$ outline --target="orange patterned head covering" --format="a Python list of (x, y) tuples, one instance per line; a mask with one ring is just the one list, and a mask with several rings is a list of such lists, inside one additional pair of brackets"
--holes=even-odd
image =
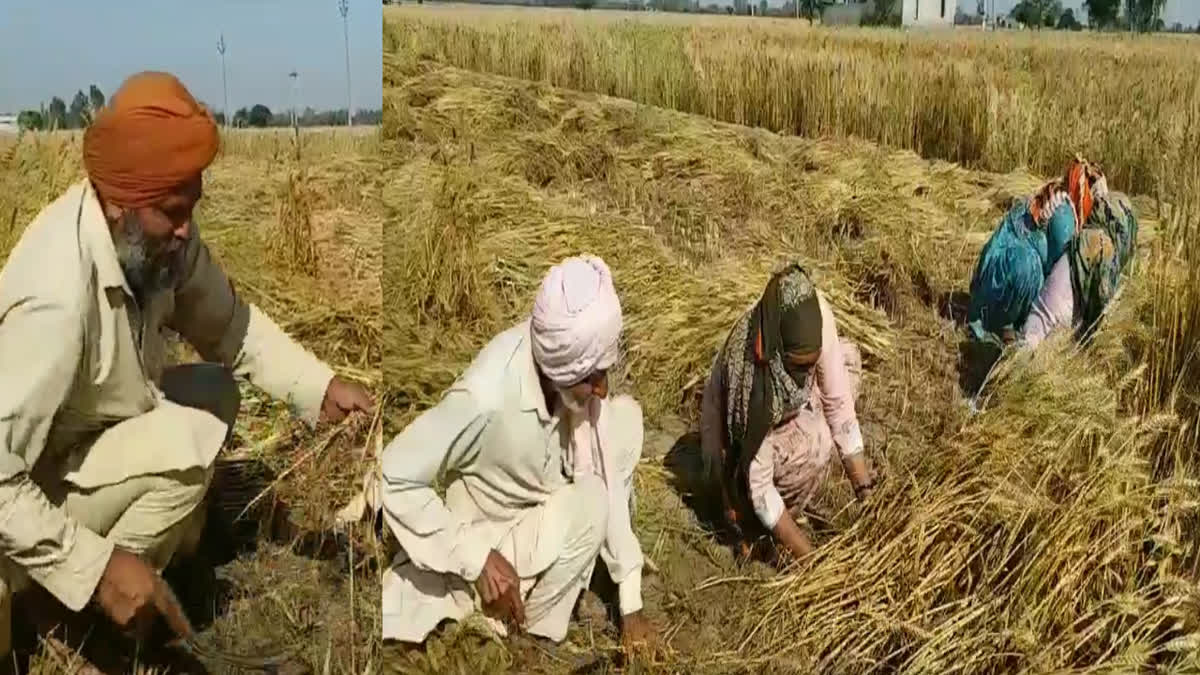
[(124, 82), (85, 132), (83, 144), (83, 160), (88, 176), (106, 201), (125, 209), (155, 205), (179, 186), (202, 172), (214, 159), (219, 146), (219, 134), (211, 114), (197, 102), (177, 78), (167, 73), (149, 71), (133, 75)]
[(1093, 186), (1104, 177), (1100, 167), (1089, 162), (1078, 155), (1067, 167), (1066, 178), (1068, 193), (1075, 208), (1077, 225), (1081, 228), (1090, 216), (1094, 203)]
[(1091, 215), (1096, 198), (1104, 195), (1107, 191), (1106, 181), (1102, 168), (1097, 164), (1088, 161), (1079, 154), (1068, 165), (1063, 177), (1048, 182), (1033, 197), (1032, 212), (1038, 222), (1044, 222), (1060, 204), (1064, 194), (1070, 200), (1076, 221), (1076, 231), (1080, 230)]

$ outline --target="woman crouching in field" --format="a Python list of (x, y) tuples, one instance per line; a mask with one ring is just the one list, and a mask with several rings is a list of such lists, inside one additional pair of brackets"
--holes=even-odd
[(861, 354), (854, 344), (839, 339), (831, 309), (800, 266), (793, 264), (772, 276), (760, 300), (734, 324), (714, 363), (702, 398), (701, 440), (706, 476), (720, 488), (728, 522), (746, 540), (764, 529), (797, 558), (814, 550), (810, 539), (796, 522), (827, 476), (832, 450), (836, 447), (859, 500), (867, 497), (873, 488), (873, 476), (867, 461), (855, 407), (861, 372)]
[(1020, 337), (1017, 331), (1027, 320), (1030, 310), (1052, 269), (1066, 251), (1071, 241), (1090, 217), (1095, 202), (1107, 195), (1106, 181), (1102, 169), (1077, 156), (1068, 166), (1064, 176), (1048, 182), (1030, 197), (1014, 204), (983, 247), (970, 284), (970, 303), (967, 317), (968, 331), (973, 340), (998, 346), (1014, 343)]
[(1071, 243), (1067, 251), (1054, 266), (1030, 312), (1022, 330), (1022, 336), (1026, 347), (1035, 348), (1056, 328), (1069, 326), (1075, 333), (1076, 340), (1083, 341), (1095, 330), (1120, 286), (1122, 275), (1136, 251), (1137, 221), (1128, 198), (1118, 193), (1112, 193), (1099, 200), (1086, 226)]

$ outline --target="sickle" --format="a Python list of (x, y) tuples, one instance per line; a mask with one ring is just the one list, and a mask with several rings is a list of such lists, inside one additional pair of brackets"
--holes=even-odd
[(178, 637), (177, 645), (202, 662), (216, 661), (225, 665), (268, 672), (278, 672), (279, 668), (292, 662), (293, 657), (302, 650), (305, 643), (298, 641), (286, 650), (266, 656), (251, 656), (235, 654), (212, 648), (200, 644), (198, 635), (183, 610), (182, 605), (173, 591), (164, 579), (157, 577), (157, 585), (161, 601), (158, 605), (159, 610), (172, 630)]

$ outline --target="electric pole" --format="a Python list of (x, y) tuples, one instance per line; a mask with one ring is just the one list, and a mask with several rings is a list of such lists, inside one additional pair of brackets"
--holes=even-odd
[(217, 50), (220, 55), (221, 60), (224, 106), (223, 115), (224, 125), (227, 130), (231, 114), (229, 110), (227, 88), (227, 84), (225, 60), (226, 45), (222, 33), (217, 44)]
[(292, 124), (295, 129), (297, 126), (297, 115), (296, 111), (297, 95), (297, 79), (298, 75), (297, 71), (293, 70), (289, 74), (292, 84), (291, 99), (292, 97)]
[(343, 20), (345, 52), (346, 74), (347, 100), (347, 127), (352, 126), (351, 82), (350, 77), (350, 66), (348, 40), (348, 24), (347, 19), (349, 7), (348, 0), (338, 0), (338, 6), (339, 12)]

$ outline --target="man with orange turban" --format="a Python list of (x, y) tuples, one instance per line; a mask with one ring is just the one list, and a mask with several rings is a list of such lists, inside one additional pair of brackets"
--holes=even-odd
[[(93, 603), (117, 624), (124, 627), (155, 613), (155, 575), (174, 559), (195, 550), (207, 513), (203, 507), (219, 449), (228, 441), (241, 403), (235, 375), (244, 376), (263, 391), (292, 403), (294, 412), (307, 422), (338, 421), (353, 411), (369, 411), (374, 405), (363, 388), (335, 376), (330, 368), (287, 336), (271, 319), (238, 295), (196, 230), (192, 211), (202, 195), (202, 173), (215, 158), (220, 139), (214, 121), (173, 75), (146, 71), (126, 80), (84, 135), (83, 152), (87, 176), (46, 207), (26, 229), (0, 273), (0, 624), (0, 654), (10, 650), (10, 602), (13, 592), (47, 593), (75, 612)], [(166, 368), (165, 329), (174, 330), (195, 348), (206, 362)]]

